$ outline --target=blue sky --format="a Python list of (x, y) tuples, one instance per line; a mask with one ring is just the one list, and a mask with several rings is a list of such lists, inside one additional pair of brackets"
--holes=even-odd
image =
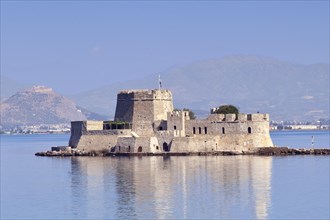
[(135, 79), (152, 74), (162, 72), (172, 66), (187, 64), (195, 61), (218, 58), (230, 55), (256, 55), (276, 58), (280, 60), (306, 64), (329, 62), (329, 1), (185, 1), (162, 1), (158, 2), (146, 1), (37, 1), (1, 1), (1, 74), (22, 82), (51, 86), (56, 90), (66, 95), (121, 81)]

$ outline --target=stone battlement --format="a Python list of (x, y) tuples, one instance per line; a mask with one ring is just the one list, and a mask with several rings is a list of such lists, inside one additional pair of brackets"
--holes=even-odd
[(233, 114), (210, 114), (207, 119), (214, 122), (240, 122), (253, 121), (257, 122), (258, 121), (265, 121), (269, 122), (269, 114), (263, 114), (257, 113), (255, 114), (237, 114), (239, 115)]
[(128, 100), (132, 100), (136, 101), (141, 100), (149, 100), (147, 101), (154, 100), (165, 100), (172, 101), (172, 95), (170, 91), (168, 90), (163, 89), (159, 90), (160, 89), (156, 89), (152, 90), (124, 90), (119, 92), (118, 95), (117, 101)]

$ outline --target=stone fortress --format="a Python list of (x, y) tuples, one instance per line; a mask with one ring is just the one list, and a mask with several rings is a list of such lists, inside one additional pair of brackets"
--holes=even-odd
[(205, 119), (190, 119), (188, 111), (174, 110), (173, 105), (173, 100), (171, 92), (165, 89), (155, 89), (153, 90), (129, 90), (119, 92), (117, 96), (117, 103), (114, 121), (75, 121), (71, 122), (71, 136), (69, 142), (69, 147), (85, 152), (98, 151), (108, 152), (112, 154), (141, 154), (145, 153), (149, 155), (166, 154), (205, 153), (228, 152), (233, 152), (239, 154), (250, 152), (254, 152), (261, 147), (274, 147), (269, 132), (269, 114), (216, 114), (212, 109), (210, 115)]

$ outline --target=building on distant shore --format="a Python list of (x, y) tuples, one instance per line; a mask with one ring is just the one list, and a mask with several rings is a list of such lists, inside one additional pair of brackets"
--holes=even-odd
[(330, 128), (330, 126), (328, 125), (317, 125), (313, 124), (309, 125), (301, 124), (299, 125), (271, 125), (270, 128), (272, 130), (329, 130)]

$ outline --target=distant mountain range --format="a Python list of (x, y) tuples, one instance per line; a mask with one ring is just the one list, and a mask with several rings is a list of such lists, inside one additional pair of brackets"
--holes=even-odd
[(43, 86), (34, 86), (34, 87), (18, 92), (0, 104), (1, 116), (1, 126), (6, 127), (11, 127), (19, 125), (53, 124), (70, 123), (70, 121), (93, 119), (106, 119), (99, 115), (88, 111), (83, 108), (78, 107), (74, 102), (63, 96), (56, 93), (50, 88)]
[[(281, 61), (269, 58), (256, 57), (252, 56), (233, 56), (220, 59), (202, 61), (183, 66), (175, 67), (166, 71), (161, 74), (163, 88), (169, 88), (173, 93), (175, 106), (178, 108), (186, 107), (191, 109), (201, 116), (207, 114), (210, 108), (216, 107), (222, 104), (233, 104), (239, 107), (241, 112), (250, 113), (262, 112), (271, 114), (271, 120), (313, 120), (321, 118), (329, 118), (329, 64), (324, 63), (311, 65), (304, 65)], [(158, 88), (158, 75), (151, 75), (151, 76), (138, 80), (112, 84), (108, 86), (83, 93), (77, 95), (72, 97), (79, 105), (96, 112), (113, 116), (115, 110), (116, 98), (116, 93), (120, 90), (125, 89), (148, 88)]]
[[(188, 108), (192, 110), (200, 117), (204, 117), (211, 108), (224, 104), (232, 104), (238, 106), (241, 112), (248, 113), (269, 113), (272, 120), (297, 120), (304, 121), (322, 118), (329, 119), (329, 63), (306, 65), (281, 61), (275, 59), (252, 56), (230, 56), (219, 59), (201, 61), (182, 66), (173, 67), (161, 73), (162, 87), (172, 90), (175, 108)], [(128, 89), (151, 89), (158, 88), (158, 73), (144, 78), (120, 83), (111, 83), (107, 86), (70, 96), (78, 105), (93, 112), (113, 118), (116, 105), (116, 95), (119, 90)]]

